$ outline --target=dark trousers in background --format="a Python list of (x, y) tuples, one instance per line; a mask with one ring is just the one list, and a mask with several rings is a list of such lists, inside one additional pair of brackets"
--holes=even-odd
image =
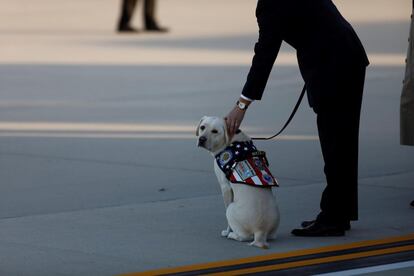
[[(123, 0), (122, 2), (121, 13), (119, 24), (120, 27), (123, 27), (130, 26), (131, 19), (132, 19), (135, 8), (137, 4), (138, 0)], [(155, 9), (156, 1), (154, 0), (144, 0), (143, 5), (143, 12), (144, 24), (145, 28), (149, 28), (155, 24)]]
[(325, 164), (324, 170), (326, 177), (327, 185), (322, 195), (320, 204), (321, 212), (318, 219), (328, 222), (340, 223), (358, 219), (358, 157), (359, 129), (360, 115), (366, 68), (363, 67), (356, 70), (350, 70), (349, 74), (344, 74), (339, 81), (337, 88), (339, 93), (334, 93), (339, 96), (335, 99), (335, 102), (316, 110), (318, 131), (322, 152)]

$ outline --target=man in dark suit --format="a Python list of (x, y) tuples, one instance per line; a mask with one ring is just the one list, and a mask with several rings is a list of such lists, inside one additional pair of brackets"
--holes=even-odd
[(239, 127), (244, 117), (247, 106), (255, 100), (260, 100), (283, 40), (296, 49), (299, 67), (306, 86), (309, 103), (317, 115), (317, 124), (320, 143), (325, 164), (324, 170), (327, 183), (320, 202), (320, 213), (314, 220), (302, 222), (302, 228), (294, 229), (291, 233), (298, 236), (340, 236), (350, 229), (350, 221), (358, 219), (358, 200), (357, 193), (358, 171), (358, 142), (360, 114), (366, 66), (370, 63), (359, 39), (350, 24), (344, 19), (331, 0), (258, 0), (256, 15), (259, 27), (259, 39), (255, 46), (255, 52), (249, 74), (238, 102), (226, 117), (229, 133), (233, 134)]
[[(138, 30), (132, 27), (130, 24), (137, 2), (137, 0), (123, 0), (122, 3), (121, 14), (118, 25), (118, 32), (138, 32)], [(143, 9), (144, 27), (146, 31), (167, 32), (169, 29), (161, 27), (157, 24), (155, 17), (155, 10), (156, 0), (144, 0)]]

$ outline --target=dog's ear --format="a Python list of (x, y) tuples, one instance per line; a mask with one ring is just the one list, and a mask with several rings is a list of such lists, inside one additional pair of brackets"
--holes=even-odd
[(203, 116), (199, 122), (196, 129), (196, 136), (199, 136), (199, 128), (202, 123), (207, 116)]

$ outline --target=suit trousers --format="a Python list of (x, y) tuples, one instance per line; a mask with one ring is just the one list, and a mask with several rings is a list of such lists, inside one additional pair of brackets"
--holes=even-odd
[(337, 79), (338, 83), (331, 89), (336, 89), (335, 94), (337, 97), (329, 103), (316, 110), (317, 116), (317, 124), (319, 137), (324, 163), (324, 171), (326, 178), (326, 186), (322, 195), (320, 204), (321, 212), (317, 218), (329, 222), (340, 223), (358, 219), (358, 173), (359, 129), (360, 118), (362, 99), (365, 77), (366, 66), (355, 66), (356, 68), (348, 70), (347, 74), (343, 74)]
[[(122, 27), (129, 26), (136, 6), (138, 1), (139, 0), (123, 0), (122, 2), (121, 13), (119, 24)], [(145, 26), (147, 26), (154, 23), (155, 21), (154, 17), (155, 15), (155, 0), (144, 0), (143, 10), (144, 18), (144, 22)]]

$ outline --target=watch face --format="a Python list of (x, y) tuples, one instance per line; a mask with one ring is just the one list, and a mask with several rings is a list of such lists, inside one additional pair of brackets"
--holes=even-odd
[(246, 104), (242, 103), (243, 102), (238, 102), (238, 107), (241, 109), (245, 109), (246, 108)]

